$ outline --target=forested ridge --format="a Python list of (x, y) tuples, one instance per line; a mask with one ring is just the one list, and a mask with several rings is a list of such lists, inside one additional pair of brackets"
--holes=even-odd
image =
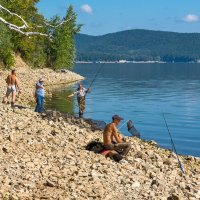
[(137, 29), (135, 30), (131, 30), (118, 32), (104, 35), (100, 36), (93, 36), (82, 34), (78, 34), (76, 38), (77, 56), (76, 61), (116, 61), (120, 60), (137, 61), (154, 61), (177, 62), (189, 62), (196, 61), (200, 60), (200, 33), (185, 33), (165, 32), (161, 31), (141, 30)]
[(16, 54), (19, 54), (30, 66), (35, 67), (49, 67), (54, 69), (63, 68), (69, 68), (73, 66), (75, 57), (75, 43), (74, 36), (80, 31), (81, 25), (76, 24), (77, 15), (74, 11), (73, 6), (69, 6), (66, 10), (66, 14), (62, 19), (58, 16), (54, 16), (49, 20), (45, 19), (43, 15), (39, 13), (37, 8), (37, 4), (40, 0), (0, 0), (0, 64), (5, 67), (9, 67), (14, 65), (15, 63), (14, 59)]

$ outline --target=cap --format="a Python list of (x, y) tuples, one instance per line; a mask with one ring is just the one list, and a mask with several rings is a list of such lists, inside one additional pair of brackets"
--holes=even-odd
[(40, 78), (39, 81), (40, 82), (44, 82), (44, 78)]
[(118, 115), (114, 115), (112, 118), (113, 120), (116, 119), (121, 120), (125, 120), (123, 118)]

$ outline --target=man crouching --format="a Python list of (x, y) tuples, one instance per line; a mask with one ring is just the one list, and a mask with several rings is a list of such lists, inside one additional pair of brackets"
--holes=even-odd
[(118, 131), (116, 127), (120, 124), (121, 120), (124, 120), (118, 115), (114, 115), (112, 118), (112, 123), (111, 123), (107, 125), (106, 126), (104, 130), (103, 136), (104, 148), (107, 150), (115, 150), (116, 152), (117, 154), (113, 155), (119, 157), (118, 155), (120, 155), (117, 152), (121, 151), (120, 152), (121, 159), (119, 158), (120, 161), (123, 157), (124, 157), (127, 155), (131, 147), (131, 144), (123, 141), (121, 137), (119, 136)]

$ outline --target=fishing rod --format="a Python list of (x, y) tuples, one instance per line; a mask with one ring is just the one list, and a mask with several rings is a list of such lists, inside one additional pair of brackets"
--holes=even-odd
[[(93, 84), (98, 75), (102, 69), (105, 64), (104, 62), (99, 68), (95, 74), (95, 75), (89, 86), (90, 89)], [(69, 102), (71, 102), (73, 101), (67, 98), (66, 100)], [(76, 104), (75, 105), (76, 107), (80, 107)]]
[(185, 173), (183, 166), (180, 160), (176, 150), (175, 145), (173, 141), (172, 136), (170, 132), (169, 127), (166, 120), (164, 113), (163, 111), (162, 115), (163, 113), (163, 118), (165, 122), (166, 127), (170, 137), (172, 146), (176, 155), (179, 165), (180, 168), (183, 173)]
[[(95, 74), (95, 75), (89, 86), (90, 89), (93, 84), (98, 75), (102, 69), (105, 64), (104, 62), (99, 68)], [(72, 101), (70, 100), (68, 99), (68, 101)]]
[(89, 86), (90, 89), (93, 84), (96, 78), (102, 69), (105, 64), (104, 62), (99, 68), (96, 73), (94, 77)]

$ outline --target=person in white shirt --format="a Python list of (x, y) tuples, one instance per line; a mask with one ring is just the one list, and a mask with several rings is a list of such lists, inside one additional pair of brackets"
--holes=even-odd
[(77, 99), (79, 107), (79, 117), (83, 117), (83, 114), (85, 110), (85, 99), (86, 95), (90, 90), (90, 88), (87, 88), (87, 89), (83, 87), (83, 86), (80, 82), (78, 89), (72, 94), (67, 97), (67, 98), (69, 97), (73, 97), (71, 96), (77, 95)]
[(42, 113), (43, 111), (44, 104), (44, 100), (45, 92), (43, 82), (44, 84), (44, 79), (42, 78), (41, 77), (37, 83), (36, 84), (36, 88), (35, 95), (37, 106), (36, 104), (35, 112)]

